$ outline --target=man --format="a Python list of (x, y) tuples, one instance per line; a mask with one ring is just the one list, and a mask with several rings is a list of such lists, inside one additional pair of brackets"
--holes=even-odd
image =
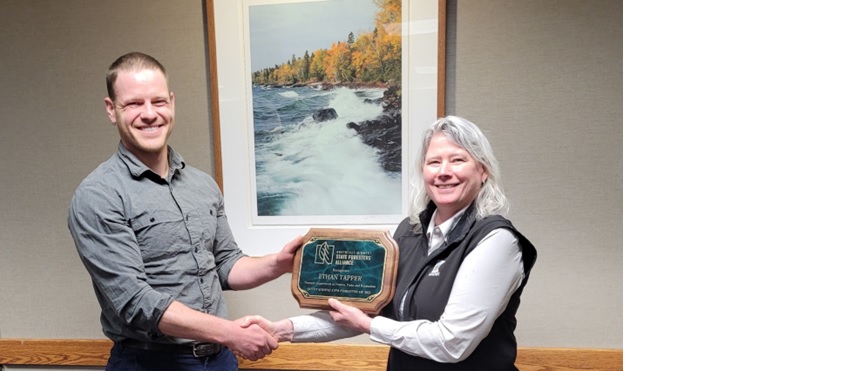
[(253, 288), (291, 271), (295, 251), (301, 242), (299, 237), (285, 245), (279, 253), (258, 257), (247, 257), (237, 246), (228, 225), (219, 188), (209, 175), (186, 164), (183, 158), (166, 143), (174, 127), (174, 94), (168, 89), (168, 77), (163, 66), (150, 55), (134, 52), (119, 57), (110, 67), (107, 74), (108, 97), (103, 100), (108, 117), (121, 136), (117, 153), (99, 166), (80, 184), (73, 196), (69, 210), (68, 226), (80, 257), (90, 275), (100, 305), (103, 333), (114, 342), (107, 370), (145, 369), (150, 370), (237, 370), (237, 355), (252, 360), (262, 358), (278, 346), (277, 340), (258, 326), (242, 327), (236, 322), (228, 320), (223, 291)]

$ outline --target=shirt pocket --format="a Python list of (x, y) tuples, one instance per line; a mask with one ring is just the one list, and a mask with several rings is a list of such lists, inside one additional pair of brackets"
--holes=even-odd
[(212, 254), (214, 240), (217, 228), (217, 211), (215, 207), (203, 206), (195, 209), (187, 215), (187, 226), (192, 237), (192, 242), (196, 247), (200, 247)]
[(154, 210), (143, 211), (130, 221), (139, 246), (145, 266), (174, 259), (183, 252), (183, 246), (189, 246), (188, 239), (188, 234), (184, 225), (182, 215), (178, 212), (158, 209)]

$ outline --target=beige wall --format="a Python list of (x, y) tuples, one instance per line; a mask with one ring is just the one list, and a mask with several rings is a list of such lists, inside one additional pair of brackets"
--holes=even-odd
[[(523, 298), (517, 333), (521, 346), (623, 348), (622, 155), (622, 6), (621, 1), (592, 1), (450, 0), (448, 9), (447, 113), (468, 117), (486, 130), (502, 164), (505, 189), (513, 204), (511, 219), (539, 248), (539, 259)], [(88, 277), (76, 255), (66, 227), (66, 211), (72, 191), (91, 170), (114, 152), (119, 138), (105, 116), (101, 101), (105, 94), (103, 72), (114, 58), (133, 49), (153, 54), (167, 66), (177, 99), (177, 127), (170, 143), (193, 165), (213, 174), (203, 10), (200, 2), (164, 0), (146, 2), (104, 0), (84, 1), (21, 0), (0, 2), (0, 121), (0, 299), (0, 337), (57, 338), (102, 338), (96, 301)], [(290, 294), (288, 276), (255, 290), (228, 294), (233, 316), (254, 313), (279, 318), (299, 311)], [(346, 342), (369, 342), (363, 336)]]

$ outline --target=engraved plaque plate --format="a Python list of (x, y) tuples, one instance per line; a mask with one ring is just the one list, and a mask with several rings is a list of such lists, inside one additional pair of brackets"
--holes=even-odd
[(398, 263), (398, 247), (387, 230), (340, 229), (313, 228), (304, 236), (303, 243), (296, 253), (292, 277), (292, 293), (302, 308), (331, 309), (327, 301), (331, 297), (358, 308), (371, 315), (377, 314), (392, 298), (394, 290)]

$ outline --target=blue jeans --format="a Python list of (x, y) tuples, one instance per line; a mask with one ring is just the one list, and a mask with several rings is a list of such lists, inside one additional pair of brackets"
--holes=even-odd
[(238, 371), (238, 361), (234, 354), (228, 349), (224, 348), (218, 353), (206, 357), (196, 358), (191, 354), (184, 354), (169, 352), (152, 351), (130, 348), (115, 342), (112, 348), (106, 369), (106, 371), (220, 371)]

